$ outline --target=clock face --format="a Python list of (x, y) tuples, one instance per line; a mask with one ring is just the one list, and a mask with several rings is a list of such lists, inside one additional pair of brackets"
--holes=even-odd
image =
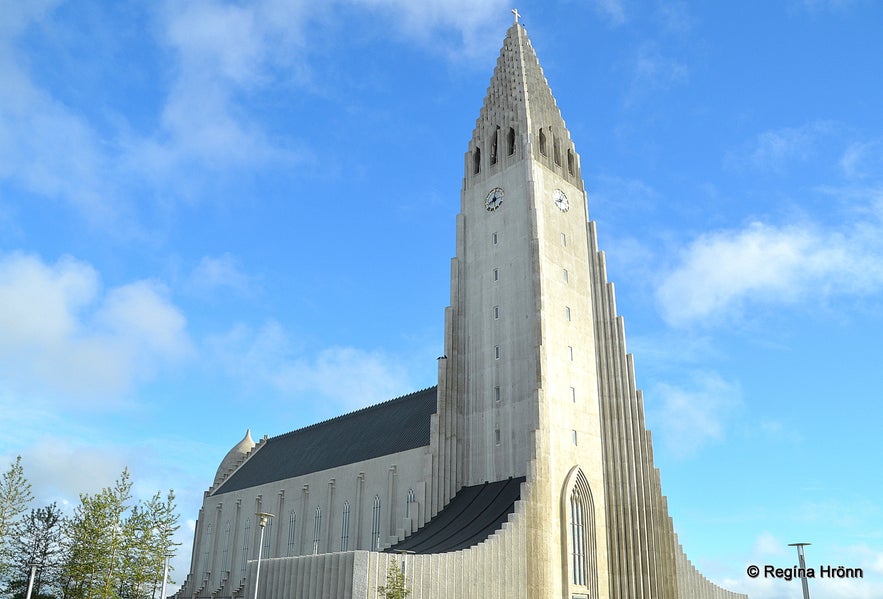
[(569, 201), (567, 197), (563, 191), (559, 189), (555, 189), (552, 194), (552, 198), (554, 203), (562, 212), (567, 212), (569, 208)]
[(485, 202), (486, 209), (489, 211), (494, 211), (500, 207), (502, 203), (503, 199), (503, 192), (502, 188), (496, 187), (491, 190), (487, 195)]

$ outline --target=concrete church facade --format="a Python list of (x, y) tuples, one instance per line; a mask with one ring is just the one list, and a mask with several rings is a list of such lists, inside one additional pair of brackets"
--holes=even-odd
[[(594, 224), (589, 220), (579, 158), (523, 26), (515, 20), (506, 37), (466, 154), (460, 213), (456, 222), (456, 257), (452, 260), (450, 305), (445, 311), (445, 348), (439, 361), (437, 386), (255, 444), (249, 434), (224, 457), (197, 519), (190, 573), (176, 598), (238, 598), (254, 596), (257, 550), (262, 554), (258, 598), (376, 598), (392, 558), (403, 561), (411, 598), (716, 599), (745, 598), (712, 584), (692, 566), (678, 543), (653, 461), (650, 433), (645, 428), (641, 393), (635, 387), (632, 357), (626, 353), (623, 322), (616, 312), (613, 287), (606, 279), (604, 254), (598, 250)], [(260, 542), (257, 512), (274, 513)]]

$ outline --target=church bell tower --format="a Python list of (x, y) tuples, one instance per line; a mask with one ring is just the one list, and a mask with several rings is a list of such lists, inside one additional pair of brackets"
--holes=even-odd
[[(523, 26), (517, 21), (509, 28), (466, 153), (460, 213), (457, 218), (456, 258), (452, 261), (451, 304), (446, 313), (446, 346), (439, 374), (439, 422), (434, 466), (439, 473), (435, 499), (440, 507), (462, 486), (526, 476), (530, 528), (528, 535), (539, 565), (528, 577), (536, 596), (560, 596), (571, 591), (593, 597), (607, 596), (605, 485), (594, 326), (587, 204), (579, 157)], [(565, 563), (574, 551), (565, 522), (571, 493), (578, 477), (586, 507), (581, 525), (588, 536), (578, 552), (590, 553), (590, 559), (579, 559), (591, 572), (571, 573)]]

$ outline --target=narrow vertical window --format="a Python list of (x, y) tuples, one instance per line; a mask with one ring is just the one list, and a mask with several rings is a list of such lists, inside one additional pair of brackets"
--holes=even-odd
[(569, 357), (570, 361), (573, 361), (574, 359), (574, 353), (573, 348), (572, 346), (568, 346)]
[(493, 309), (493, 316), (495, 320), (499, 319), (500, 317), (500, 307), (498, 306), (494, 306)]
[(492, 242), (495, 246), (498, 242), (498, 236), (496, 232), (495, 232), (493, 233), (492, 234)]
[(568, 171), (570, 175), (575, 175), (575, 161), (573, 151), (570, 149), (568, 149), (567, 154), (567, 161)]
[(251, 518), (247, 517), (245, 522), (244, 529), (244, 540), (242, 550), (240, 569), (240, 575), (244, 576), (246, 569), (249, 556), (249, 547), (251, 536)]
[(570, 392), (572, 403), (576, 403), (576, 391), (574, 387), (570, 387)]
[(494, 356), (496, 360), (500, 359), (501, 355), (500, 345), (496, 345), (494, 348)]
[(556, 165), (561, 166), (561, 160), (560, 143), (559, 139), (555, 136), (553, 143), (554, 161)]
[(569, 306), (565, 306), (565, 316), (567, 321), (571, 321), (571, 309)]
[(496, 268), (494, 268), (493, 271), (493, 281), (498, 281), (499, 279), (499, 270)]
[(497, 160), (498, 136), (499, 127), (494, 132), (492, 137), (492, 141), (490, 153), (490, 164), (492, 165), (496, 164)]
[(562, 232), (561, 235), (561, 240), (562, 246), (567, 246), (567, 241), (566, 234)]
[(500, 387), (496, 385), (493, 389), (493, 397), (495, 402), (499, 402), (501, 400), (501, 396)]
[(225, 525), (224, 541), (223, 545), (222, 556), (222, 568), (225, 572), (229, 570), (229, 550), (231, 530), (231, 522), (228, 520)]
[(542, 155), (546, 156), (546, 138), (545, 134), (541, 128), (539, 134), (539, 150)]
[(312, 554), (319, 554), (319, 549), (321, 526), (321, 508), (317, 506), (315, 511), (314, 522), (314, 528), (313, 543)]
[(265, 528), (264, 536), (263, 555), (266, 559), (272, 557), (270, 554), (270, 540), (272, 535), (272, 531), (273, 519), (269, 518)]
[(582, 471), (578, 469), (569, 490), (569, 508), (566, 521), (567, 533), (566, 545), (570, 560), (570, 580), (572, 585), (584, 587), (579, 594), (574, 592), (573, 596), (594, 597), (598, 595), (597, 562), (594, 521), (594, 509), (591, 490)]
[(212, 544), (213, 526), (210, 522), (207, 526), (203, 542), (205, 549), (203, 556), (201, 572), (202, 571), (206, 577), (208, 577), (210, 568), (209, 563), (209, 555)]
[(507, 139), (508, 151), (508, 155), (512, 155), (515, 154), (515, 132), (514, 128), (510, 127), (508, 133)]
[(296, 549), (296, 513), (293, 509), (289, 515), (287, 551), (287, 556), (294, 556)]
[(349, 529), (350, 511), (350, 507), (348, 501), (344, 502), (341, 524), (341, 531), (340, 550), (345, 552), (348, 548)]
[(381, 527), (381, 500), (378, 494), (376, 495), (374, 500), (372, 521), (371, 544), (371, 550), (380, 550), (381, 533), (380, 535)]
[(499, 446), (501, 443), (501, 435), (500, 430), (498, 427), (494, 432), (494, 439), (495, 445)]
[(586, 542), (584, 512), (582, 498), (581, 500), (579, 489), (574, 488), (570, 499), (571, 533), (572, 583), (579, 585), (586, 585), (586, 572), (587, 568), (586, 559)]
[(473, 153), (473, 174), (480, 174), (481, 158), (481, 152), (479, 147), (476, 147)]
[(569, 273), (567, 269), (563, 269), (563, 280), (565, 283), (569, 283)]
[(572, 442), (574, 446), (578, 445), (578, 435), (576, 430), (572, 430)]

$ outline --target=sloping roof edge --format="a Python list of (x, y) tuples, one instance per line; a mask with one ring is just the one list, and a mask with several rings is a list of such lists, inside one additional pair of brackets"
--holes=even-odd
[(244, 463), (229, 476), (211, 495), (217, 495), (265, 484), (429, 445), (430, 421), (437, 408), (436, 387), (428, 387), (419, 391), (404, 395), (271, 438), (263, 439)]

